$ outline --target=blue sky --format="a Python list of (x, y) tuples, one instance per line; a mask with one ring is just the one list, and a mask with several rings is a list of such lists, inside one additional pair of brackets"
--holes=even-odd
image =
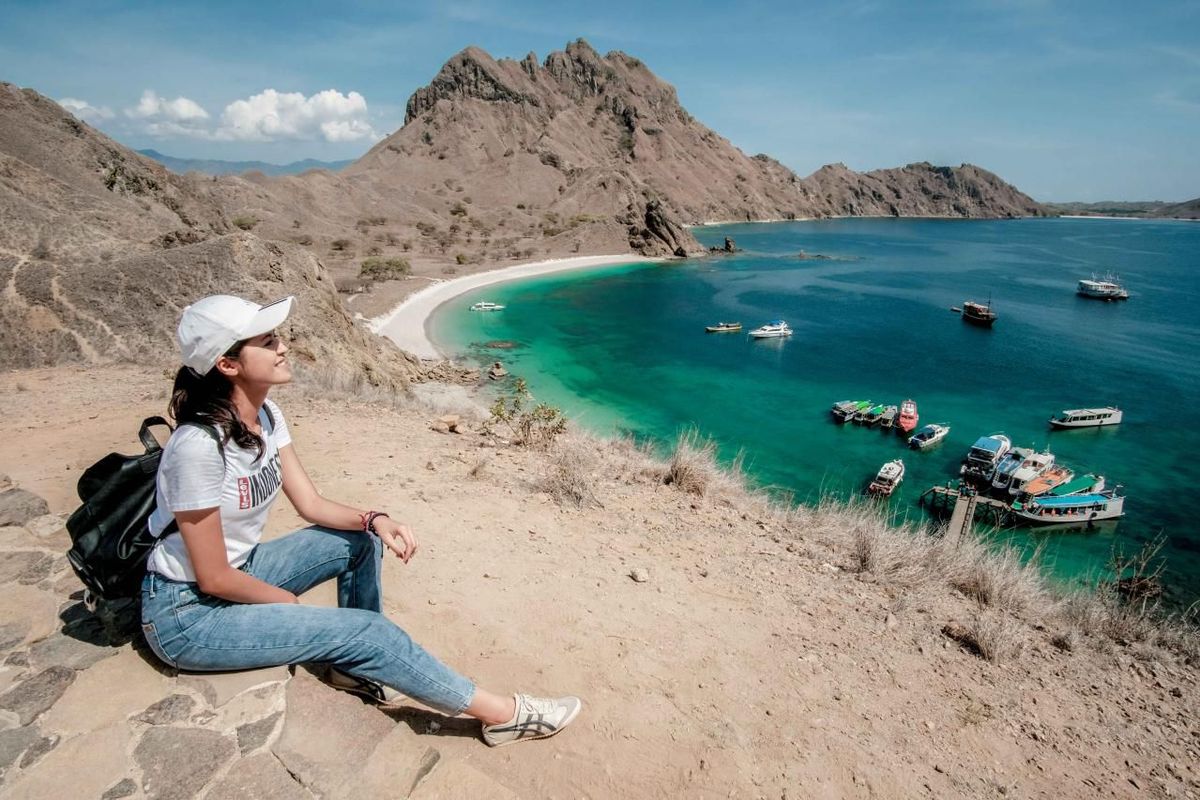
[(956, 2), (703, 2), (387, 2), (105, 2), (101, 0), (7, 0), (0, 15), (0, 77), (63, 102), (126, 145), (182, 156), (282, 162), (308, 157), (330, 160), (355, 157), (402, 124), (405, 101), (453, 54), (472, 43), (501, 58), (547, 53), (582, 35), (601, 53), (617, 48), (638, 57), (678, 90), (681, 101), (693, 115), (748, 153), (770, 153), (804, 176), (831, 161), (866, 170), (926, 160), (939, 164), (974, 163), (995, 172), (1039, 200), (1190, 199), (1200, 195), (1200, 2), (1055, 2), (1051, 0), (960, 0)]

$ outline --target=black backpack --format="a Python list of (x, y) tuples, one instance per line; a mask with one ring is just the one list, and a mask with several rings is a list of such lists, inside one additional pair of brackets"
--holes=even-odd
[[(138, 435), (146, 451), (142, 454), (133, 456), (111, 453), (87, 469), (78, 481), (77, 490), (83, 503), (65, 523), (73, 545), (66, 555), (74, 570), (94, 599), (113, 600), (137, 596), (145, 570), (146, 559), (159, 538), (151, 533), (148, 522), (156, 504), (156, 476), (163, 449), (151, 432), (150, 427), (161, 425), (173, 432), (169, 423), (160, 416), (144, 419)], [(221, 439), (216, 429), (209, 426), (201, 426), (214, 437), (224, 457)], [(165, 536), (178, 528), (173, 518), (161, 535)]]

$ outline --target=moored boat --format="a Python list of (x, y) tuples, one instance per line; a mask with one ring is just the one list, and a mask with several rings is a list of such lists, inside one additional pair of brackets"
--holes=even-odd
[(903, 434), (907, 434), (914, 430), (918, 424), (919, 418), (918, 410), (916, 402), (911, 399), (907, 399), (900, 404), (899, 415), (897, 421), (897, 426)]
[(861, 420), (862, 424), (870, 426), (879, 422), (883, 415), (885, 408), (881, 403), (868, 409)]
[(998, 462), (1011, 450), (1011, 440), (1003, 434), (998, 433), (981, 437), (973, 444), (964, 460), (960, 469), (960, 475), (971, 480), (983, 483), (991, 481)]
[(894, 405), (889, 405), (884, 410), (880, 419), (880, 424), (882, 428), (889, 429), (894, 427), (896, 423), (898, 415), (898, 407)]
[(1065, 482), (1050, 489), (1048, 493), (1053, 496), (1060, 496), (1101, 492), (1105, 487), (1105, 477), (1097, 474), (1087, 474), (1069, 479)]
[(831, 409), (831, 413), (837, 421), (843, 423), (851, 421), (860, 410), (870, 408), (872, 404), (868, 399), (863, 401), (841, 401), (834, 403)]
[(756, 339), (769, 338), (777, 338), (791, 336), (793, 332), (787, 322), (783, 320), (774, 320), (760, 327), (750, 331), (749, 336)]
[(1123, 515), (1124, 496), (1117, 495), (1115, 490), (1059, 496), (1045, 496), (1034, 498), (1026, 502), (1014, 502), (1011, 511), (1020, 520), (1030, 524), (1043, 525), (1060, 525), (1088, 523), (1119, 518)]
[(927, 424), (908, 439), (908, 445), (915, 449), (922, 450), (932, 446), (943, 440), (950, 430), (950, 426), (937, 424)]
[(470, 311), (497, 311), (505, 309), (505, 305), (495, 303), (487, 301), (481, 301), (474, 304), (470, 307)]
[[(1073, 471), (1062, 465), (1055, 465), (1024, 485), (1021, 493), (1025, 497), (1035, 497), (1050, 492), (1057, 487), (1071, 482), (1074, 475)], [(1102, 486), (1094, 489), (1094, 482), (1089, 482), (1084, 488), (1097, 492)]]
[(999, 316), (992, 310), (990, 298), (986, 304), (979, 303), (972, 301), (964, 301), (962, 308), (962, 321), (982, 327), (992, 327)]
[(1026, 485), (1054, 466), (1056, 460), (1053, 453), (1046, 452), (1036, 452), (1027, 457), (1017, 469), (1013, 471), (1012, 476), (1008, 490), (1011, 495), (1017, 496), (1024, 490)]
[(705, 330), (709, 333), (737, 332), (742, 330), (742, 323), (738, 322), (720, 322), (715, 325), (710, 326), (706, 326)]
[(1013, 474), (1034, 451), (1030, 448), (1014, 447), (998, 462), (992, 480), (992, 487), (998, 490), (1007, 491), (1011, 483)]
[(885, 463), (869, 485), (867, 491), (871, 495), (883, 497), (890, 496), (904, 478), (905, 468), (902, 460), (897, 459)]
[(1094, 274), (1091, 279), (1080, 279), (1077, 286), (1077, 294), (1083, 297), (1107, 301), (1125, 300), (1129, 298), (1128, 291), (1120, 282), (1118, 277), (1110, 273), (1098, 279)]
[(1077, 409), (1064, 410), (1047, 420), (1052, 427), (1063, 429), (1068, 428), (1096, 427), (1121, 424), (1123, 418), (1123, 411), (1116, 407), (1103, 407), (1099, 408)]

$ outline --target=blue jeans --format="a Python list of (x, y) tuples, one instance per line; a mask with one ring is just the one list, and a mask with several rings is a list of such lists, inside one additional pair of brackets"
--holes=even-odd
[(460, 714), (472, 701), (475, 685), (437, 660), (382, 614), (381, 596), (382, 544), (376, 536), (313, 526), (256, 546), (241, 570), (268, 583), (299, 594), (331, 578), (338, 578), (338, 609), (294, 604), (248, 604), (232, 602), (202, 593), (195, 583), (174, 581), (150, 572), (142, 583), (142, 627), (149, 646), (162, 661), (177, 669), (199, 671), (228, 671), (298, 663), (326, 663), (354, 676), (389, 686), (425, 704), (451, 715)]

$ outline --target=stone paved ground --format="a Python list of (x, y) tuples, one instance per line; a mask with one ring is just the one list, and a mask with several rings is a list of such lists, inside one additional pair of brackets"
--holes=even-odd
[(160, 664), (133, 633), (131, 609), (109, 608), (107, 616), (91, 614), (82, 604), (82, 591), (64, 556), (69, 543), (62, 516), (48, 515), (46, 502), (0, 478), (0, 616), (0, 796), (15, 798), (147, 798), (173, 800), (202, 796), (210, 800), (403, 797), (429, 799), (470, 795), (503, 798), (516, 796), (465, 763), (449, 763), (419, 730), (428, 723), (396, 711), (389, 713), (325, 686), (306, 669), (281, 667), (247, 672), (182, 676)]

